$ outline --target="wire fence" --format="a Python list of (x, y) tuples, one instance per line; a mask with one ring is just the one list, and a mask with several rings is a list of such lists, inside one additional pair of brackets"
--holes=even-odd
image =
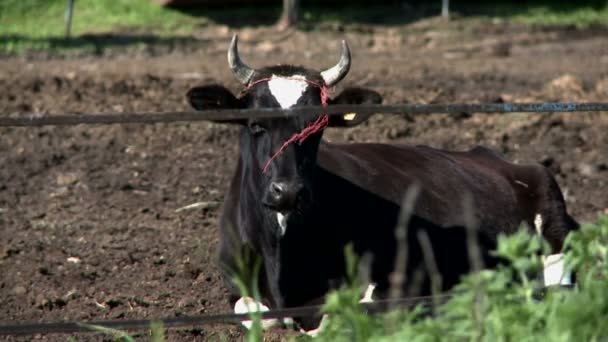
[[(68, 322), (26, 323), (7, 325), (0, 325), (0, 336), (19, 335), (30, 335), (56, 333), (67, 333), (94, 332), (92, 326), (121, 330), (136, 330), (149, 329), (151, 324), (160, 322), (166, 328), (188, 327), (215, 324), (235, 324), (252, 319), (249, 313), (239, 314), (217, 314), (194, 316), (175, 317), (155, 319), (124, 320), (104, 320), (85, 322), (78, 322), (74, 321)], [(445, 302), (451, 298), (453, 294), (440, 294), (442, 295), (378, 300), (373, 302), (361, 303), (362, 308), (371, 314), (381, 313), (398, 307), (405, 308), (417, 306), (428, 309), (433, 301)], [(260, 319), (282, 319), (286, 318), (320, 316), (322, 315), (322, 305), (316, 305), (290, 308), (275, 309), (258, 313)]]
[[(599, 112), (608, 111), (608, 103), (545, 102), (547, 103), (493, 103), (471, 104), (414, 104), (392, 105), (333, 105), (328, 107), (310, 106), (287, 109), (270, 108), (238, 110), (234, 109), (176, 112), (87, 113), (61, 114), (46, 115), (33, 113), (27, 114), (5, 115), (0, 118), (0, 127), (64, 126), (86, 124), (108, 124), (143, 123), (147, 124), (169, 122), (192, 121), (218, 121), (257, 118), (287, 117), (308, 114), (323, 113), (329, 115), (342, 115), (346, 113), (353, 113), (365, 115), (379, 113), (409, 115), (429, 114), (496, 113), (506, 114), (513, 113)], [(160, 322), (166, 327), (182, 327), (218, 323), (235, 324), (252, 318), (247, 314), (219, 314), (215, 315), (191, 316), (156, 319), (94, 321), (90, 322), (65, 322), (27, 323), (8, 325), (0, 325), (0, 335), (26, 335), (58, 333), (92, 332), (91, 326), (99, 326), (107, 328), (128, 330), (149, 329), (152, 322)], [(430, 296), (381, 300), (370, 303), (360, 303), (370, 313), (379, 313), (395, 307), (412, 307), (418, 305), (427, 307), (440, 301), (446, 301), (453, 295), (445, 294), (437, 296)], [(262, 319), (279, 319), (298, 316), (311, 316), (320, 315), (321, 305), (294, 308), (276, 309), (260, 313)]]
[(5, 115), (0, 116), (0, 127), (57, 126), (63, 126), (87, 124), (121, 124), (134, 123), (145, 124), (192, 121), (222, 121), (242, 119), (258, 119), (284, 117), (323, 113), (329, 115), (342, 115), (346, 113), (354, 113), (363, 115), (376, 114), (414, 115), (435, 114), (451, 114), (462, 115), (462, 113), (482, 113), (493, 114), (525, 113), (588, 112), (608, 112), (608, 103), (602, 102), (581, 103), (577, 102), (547, 102), (543, 103), (492, 103), (470, 104), (411, 104), (389, 105), (332, 105), (328, 107), (318, 106), (305, 106), (288, 109), (272, 108), (244, 109), (224, 109), (197, 111), (101, 113), (46, 114), (32, 113)]

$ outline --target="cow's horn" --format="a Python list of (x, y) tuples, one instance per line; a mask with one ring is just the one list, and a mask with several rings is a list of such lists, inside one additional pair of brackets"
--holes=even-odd
[(229, 65), (236, 77), (242, 84), (247, 84), (250, 80), (255, 72), (255, 70), (251, 68), (247, 65), (243, 63), (239, 56), (238, 52), (237, 43), (238, 39), (236, 33), (232, 39), (228, 52), (227, 56)]
[(328, 69), (321, 72), (321, 75), (326, 85), (330, 87), (336, 84), (344, 78), (348, 72), (350, 68), (351, 62), (351, 58), (350, 51), (348, 45), (344, 39), (342, 42), (342, 52), (341, 57), (338, 63), (334, 66)]

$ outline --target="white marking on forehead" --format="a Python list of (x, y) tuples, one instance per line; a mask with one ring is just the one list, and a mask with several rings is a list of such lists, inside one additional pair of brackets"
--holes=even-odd
[(272, 77), (268, 82), (268, 86), (271, 94), (272, 94), (283, 109), (289, 108), (297, 103), (309, 85), (306, 81), (304, 83), (305, 77), (301, 75), (295, 75), (288, 78), (274, 75)]
[(287, 216), (282, 214), (282, 213), (277, 212), (277, 220), (281, 230), (281, 236), (283, 236), (285, 234), (287, 226)]

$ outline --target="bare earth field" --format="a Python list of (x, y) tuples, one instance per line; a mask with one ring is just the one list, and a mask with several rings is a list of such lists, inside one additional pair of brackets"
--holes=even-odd
[[(237, 157), (237, 128), (202, 122), (185, 123), (25, 128), (0, 128), (0, 325), (28, 321), (135, 319), (230, 312), (214, 260), (218, 238), (216, 230), (218, 211)], [(546, 101), (608, 101), (608, 31), (563, 29), (533, 30), (506, 24), (461, 25), (458, 21), (447, 24), (431, 21), (400, 27), (355, 27), (344, 30), (278, 33), (266, 28), (240, 29), (240, 55), (252, 66), (285, 61), (323, 69), (339, 60), (340, 39), (347, 38), (354, 56), (351, 72), (334, 93), (349, 85), (371, 87), (383, 94), (386, 104), (411, 103)], [(64, 59), (42, 57), (0, 59), (0, 115), (35, 112), (51, 114), (70, 112), (167, 111), (189, 110), (184, 96), (189, 87), (209, 81), (223, 82), (236, 92), (238, 85), (227, 66), (226, 49), (233, 31), (221, 26), (198, 31), (198, 44), (161, 50), (153, 49), (109, 50), (103, 54)], [(540, 162), (549, 166), (566, 193), (568, 208), (580, 222), (595, 220), (599, 213), (608, 212), (608, 113), (528, 114), (495, 115), (463, 113), (457, 116), (435, 115), (408, 117), (378, 115), (360, 127), (325, 132), (328, 140), (403, 142), (462, 150), (479, 144), (495, 148), (516, 162)], [(169, 341), (238, 340), (244, 336), (240, 329), (225, 324), (187, 329), (170, 329), (167, 336)], [(65, 341), (66, 334), (4, 338), (11, 341), (44, 340)], [(90, 333), (75, 335), (77, 340), (104, 340), (103, 335)], [(268, 332), (270, 340), (284, 339), (287, 331)], [(199, 201), (206, 205), (192, 210), (175, 210)]]

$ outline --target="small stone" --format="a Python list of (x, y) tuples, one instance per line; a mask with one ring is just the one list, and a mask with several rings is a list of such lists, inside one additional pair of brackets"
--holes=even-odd
[(194, 307), (196, 305), (196, 301), (188, 298), (183, 298), (178, 302), (177, 306), (180, 308)]
[(72, 299), (75, 299), (80, 297), (81, 296), (79, 292), (75, 289), (73, 289), (69, 291), (63, 296), (63, 298), (66, 302)]
[(276, 45), (271, 42), (267, 41), (263, 41), (265, 42), (262, 42), (256, 47), (259, 52), (267, 53), (271, 52), (276, 51), (277, 48)]
[(160, 256), (159, 258), (154, 261), (154, 265), (162, 265), (166, 263), (166, 261), (164, 257), (165, 256)]
[(578, 171), (584, 176), (588, 176), (586, 177), (592, 176), (595, 172), (595, 168), (591, 165), (587, 163), (579, 163), (577, 167)]
[(78, 175), (75, 173), (62, 173), (64, 174), (59, 174), (56, 179), (57, 185), (62, 186), (70, 185), (76, 183), (78, 180)]
[(68, 257), (67, 260), (68, 263), (79, 264), (81, 261), (81, 259), (77, 257)]
[(602, 94), (608, 95), (608, 78), (606, 78), (599, 80), (596, 84), (595, 89), (597, 93)]
[(583, 89), (582, 82), (576, 76), (569, 74), (565, 74), (551, 81), (548, 85), (549, 90), (554, 93), (559, 94), (571, 94), (575, 93), (578, 94), (582, 93)]
[(13, 289), (13, 293), (16, 295), (22, 295), (26, 293), (27, 291), (27, 289), (23, 286), (17, 286)]

